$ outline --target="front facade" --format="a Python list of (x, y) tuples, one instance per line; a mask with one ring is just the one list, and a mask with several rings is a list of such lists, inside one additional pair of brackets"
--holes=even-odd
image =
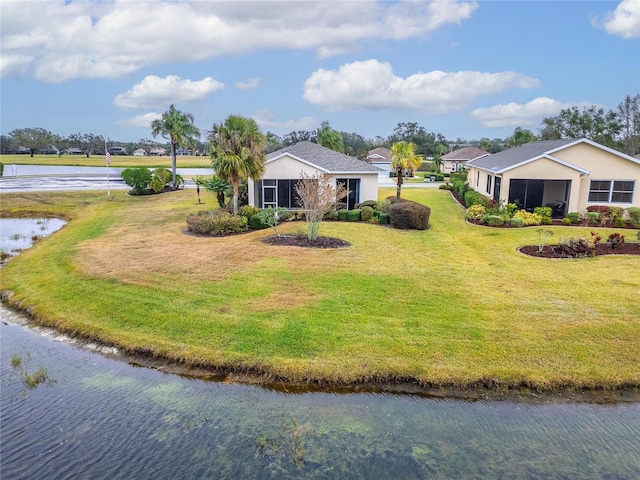
[(469, 185), (477, 191), (493, 199), (515, 204), (530, 211), (539, 206), (552, 206), (555, 216), (562, 216), (569, 212), (585, 212), (590, 205), (605, 205), (626, 208), (633, 206), (640, 207), (640, 160), (586, 139), (565, 139), (533, 142), (478, 159), (467, 163)]
[(454, 173), (466, 169), (467, 162), (491, 155), (488, 152), (474, 147), (464, 147), (466, 148), (461, 148), (441, 156), (442, 163), (441, 167), (441, 171), (445, 173)]
[(348, 198), (344, 200), (348, 208), (354, 208), (355, 204), (368, 200), (377, 200), (378, 188), (378, 177), (379, 169), (360, 160), (329, 149), (311, 142), (300, 142), (267, 155), (265, 172), (262, 178), (258, 180), (249, 179), (248, 188), (249, 204), (260, 208), (277, 207), (291, 209), (299, 209), (295, 187), (304, 172), (308, 177), (321, 173), (329, 177), (332, 182), (343, 183), (350, 192)]

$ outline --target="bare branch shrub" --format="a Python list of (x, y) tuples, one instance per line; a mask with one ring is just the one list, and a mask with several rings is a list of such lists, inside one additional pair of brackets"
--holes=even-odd
[(333, 178), (320, 172), (311, 175), (301, 172), (301, 178), (297, 183), (295, 188), (298, 200), (304, 210), (307, 223), (307, 235), (310, 240), (315, 241), (318, 237), (320, 224), (325, 215), (332, 210), (334, 210), (350, 192), (344, 184), (340, 183), (335, 187)]

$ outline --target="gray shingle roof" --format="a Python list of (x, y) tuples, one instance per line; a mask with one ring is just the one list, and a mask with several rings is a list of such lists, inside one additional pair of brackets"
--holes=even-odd
[(512, 148), (484, 157), (478, 159), (472, 160), (467, 163), (468, 166), (474, 166), (492, 171), (499, 172), (531, 159), (536, 158), (569, 144), (580, 140), (577, 139), (562, 139), (560, 140), (552, 140), (533, 142), (525, 144), (521, 146)]
[(268, 161), (287, 153), (304, 160), (326, 170), (331, 173), (379, 173), (380, 169), (356, 158), (335, 151), (311, 142), (303, 141), (268, 154), (265, 159)]
[(467, 160), (467, 161), (475, 159), (479, 157), (489, 155), (489, 153), (483, 150), (473, 147), (464, 147), (466, 148), (461, 148), (441, 156), (441, 160)]

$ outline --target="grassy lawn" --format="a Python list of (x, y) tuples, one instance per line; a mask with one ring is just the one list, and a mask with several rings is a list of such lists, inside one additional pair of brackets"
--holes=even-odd
[[(83, 155), (62, 155), (62, 158), (55, 155), (36, 155), (32, 158), (28, 155), (16, 154), (11, 155), (0, 155), (0, 161), (6, 165), (10, 165), (14, 164), (21, 165), (70, 166), (104, 167), (106, 163), (106, 159), (104, 155), (93, 155), (88, 158)], [(154, 156), (146, 157), (113, 155), (110, 167), (119, 168), (142, 166), (153, 168), (162, 167), (171, 168), (171, 156)], [(178, 168), (211, 168), (211, 162), (210, 157), (180, 156), (176, 158)]]
[[(108, 200), (103, 192), (0, 194), (3, 216), (31, 213), (59, 214), (71, 220), (67, 226), (8, 263), (1, 272), (0, 289), (14, 292), (10, 302), (31, 310), (40, 322), (128, 349), (198, 365), (231, 367), (300, 382), (317, 381), (340, 383), (411, 379), (426, 385), (437, 384), (465, 387), (488, 383), (505, 386), (530, 386), (542, 389), (569, 387), (617, 387), (640, 386), (640, 257), (610, 256), (576, 260), (545, 260), (526, 257), (516, 252), (516, 246), (536, 243), (536, 229), (493, 229), (465, 224), (463, 212), (446, 191), (434, 189), (406, 189), (402, 195), (432, 207), (431, 228), (427, 231), (400, 231), (375, 225), (331, 222), (322, 223), (321, 235), (339, 237), (352, 243), (347, 249), (316, 250), (264, 245), (259, 239), (273, 232), (266, 230), (225, 238), (199, 238), (183, 234), (186, 214), (200, 210), (193, 193), (186, 191), (137, 199), (116, 191)], [(553, 242), (564, 236), (589, 235), (589, 230), (554, 226)], [(287, 223), (280, 228), (282, 234), (304, 230), (304, 223)], [(205, 193), (202, 200), (212, 209), (216, 203), (213, 194)], [(379, 191), (382, 198), (395, 192), (392, 188)]]

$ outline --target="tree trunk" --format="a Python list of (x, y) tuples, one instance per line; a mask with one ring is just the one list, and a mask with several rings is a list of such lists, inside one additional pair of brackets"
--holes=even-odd
[(176, 143), (173, 141), (171, 141), (171, 146), (172, 168), (172, 190), (177, 190), (177, 180), (176, 169), (177, 165), (176, 150)]
[(399, 199), (401, 198), (401, 187), (402, 183), (403, 173), (402, 169), (399, 169), (397, 173), (397, 187), (396, 198)]
[(233, 185), (233, 211), (234, 215), (237, 215), (238, 211), (238, 206), (239, 186), (239, 182), (234, 182)]

